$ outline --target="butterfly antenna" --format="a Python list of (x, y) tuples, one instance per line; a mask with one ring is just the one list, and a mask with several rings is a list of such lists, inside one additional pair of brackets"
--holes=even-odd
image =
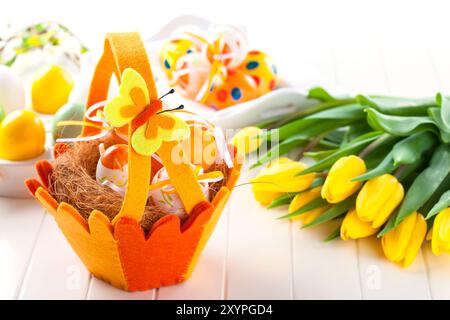
[(178, 108), (164, 110), (157, 113), (160, 114), (166, 112), (180, 110), (184, 109), (184, 105), (182, 104), (177, 107)]
[(169, 91), (160, 97), (159, 100), (160, 100), (169, 95), (174, 93), (176, 91), (173, 89), (173, 88), (169, 90), (171, 91)]

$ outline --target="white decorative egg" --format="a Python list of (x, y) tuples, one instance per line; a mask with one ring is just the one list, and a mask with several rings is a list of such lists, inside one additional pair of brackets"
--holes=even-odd
[(25, 92), (23, 83), (19, 76), (10, 68), (4, 65), (0, 65), (0, 105), (2, 105), (6, 114), (16, 110), (21, 109), (25, 107)]
[[(149, 192), (149, 198), (152, 204), (160, 210), (170, 214), (175, 214), (181, 218), (179, 219), (183, 219), (187, 216), (182, 203), (173, 186), (169, 184)], [(153, 178), (152, 183), (153, 184), (163, 181), (169, 180), (168, 174), (165, 168), (161, 168), (155, 175)], [(204, 195), (207, 199), (209, 196), (209, 184), (206, 182), (202, 182), (200, 185)]]
[(98, 162), (96, 172), (96, 180), (101, 184), (107, 186), (116, 191), (121, 193), (125, 192), (128, 180), (128, 146), (124, 144), (118, 144), (111, 146), (105, 150), (102, 143), (100, 146), (100, 152), (101, 156)]

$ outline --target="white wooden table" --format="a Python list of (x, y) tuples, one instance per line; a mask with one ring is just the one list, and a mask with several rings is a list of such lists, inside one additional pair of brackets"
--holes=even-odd
[[(373, 238), (350, 242), (336, 241), (326, 244), (322, 240), (329, 230), (326, 226), (314, 229), (300, 230), (297, 222), (275, 220), (287, 209), (266, 210), (254, 202), (249, 185), (238, 187), (227, 205), (212, 237), (207, 245), (191, 278), (183, 284), (145, 292), (131, 293), (122, 292), (90, 276), (78, 258), (72, 251), (51, 217), (33, 200), (0, 199), (0, 298), (21, 299), (265, 299), (384, 299), (450, 299), (450, 256), (434, 257), (427, 243), (410, 269), (402, 269), (384, 260), (378, 240)], [(438, 91), (450, 93), (450, 48), (426, 50), (417, 45), (412, 50), (400, 46), (390, 49), (385, 45), (380, 49), (367, 43), (350, 47), (338, 46), (332, 50), (305, 45), (305, 49), (292, 52), (282, 48), (282, 39), (273, 54), (279, 57), (283, 51), (284, 62), (297, 58), (317, 70), (323, 76), (331, 79), (352, 92), (414, 96), (432, 96)], [(284, 71), (301, 78), (303, 72), (293, 63), (284, 63), (293, 69)], [(244, 172), (240, 182), (246, 182), (252, 173)], [(341, 31), (352, 31), (349, 22)], [(329, 31), (331, 40), (340, 32)], [(267, 35), (272, 41), (276, 41), (274, 35)]]

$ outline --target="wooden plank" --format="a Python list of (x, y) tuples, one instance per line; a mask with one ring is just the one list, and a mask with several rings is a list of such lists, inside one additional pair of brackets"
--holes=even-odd
[(217, 224), (215, 229), (204, 250), (191, 277), (186, 281), (178, 285), (165, 287), (160, 288), (157, 295), (158, 299), (185, 300), (193, 300), (224, 299), (224, 282), (227, 239), (228, 235), (228, 216), (230, 207), (228, 202)]
[[(397, 61), (406, 54), (398, 51), (381, 52), (376, 49), (371, 50), (367, 48), (352, 48), (352, 50), (341, 50), (337, 52), (337, 75), (339, 84), (347, 88), (355, 88), (362, 93), (379, 94), (409, 95), (413, 92), (418, 94), (423, 92), (417, 88), (418, 81), (409, 69), (416, 66), (415, 60), (419, 58), (415, 55), (412, 60)], [(427, 274), (422, 256), (418, 256), (414, 265), (405, 270), (393, 265), (384, 258), (381, 249), (379, 239), (372, 237), (367, 239), (359, 240), (357, 244), (358, 250), (359, 271), (361, 280), (362, 298), (367, 299), (425, 299), (430, 297), (427, 279)], [(422, 65), (417, 71), (425, 75), (431, 71)], [(410, 78), (414, 80), (409, 83)]]
[(86, 299), (91, 300), (155, 300), (156, 289), (146, 291), (136, 292), (128, 292), (118, 289), (103, 281), (91, 276), (91, 279)]
[(258, 170), (249, 171), (245, 169), (232, 197), (230, 204), (228, 250), (225, 297), (227, 299), (292, 299), (291, 280), (291, 258), (289, 222), (276, 220), (274, 214), (261, 206), (254, 200), (250, 185), (238, 185), (247, 182)]
[(90, 278), (89, 273), (72, 249), (50, 214), (46, 214), (46, 216), (38, 238), (36, 242), (36, 246), (19, 296), (20, 299), (85, 299)]
[[(301, 223), (294, 220), (291, 224), (293, 259), (293, 295), (295, 299), (361, 299), (361, 294), (355, 243), (336, 241), (327, 244), (323, 241), (326, 237), (336, 226), (329, 224), (309, 229), (299, 230)], [(305, 52), (302, 57), (306, 61), (315, 61), (322, 78), (325, 79), (324, 85), (328, 90), (336, 79), (335, 52), (328, 50), (321, 50), (320, 52), (314, 51), (312, 57), (308, 57)], [(285, 208), (280, 210), (285, 213), (287, 209)]]
[(16, 199), (0, 198), (0, 291), (0, 299), (12, 299), (17, 298), (33, 248), (44, 217), (44, 211), (34, 199)]

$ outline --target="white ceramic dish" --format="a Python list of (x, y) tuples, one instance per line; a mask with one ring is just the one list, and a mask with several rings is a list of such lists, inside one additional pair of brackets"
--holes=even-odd
[(31, 197), (24, 183), (26, 179), (37, 176), (35, 169), (35, 165), (36, 161), (45, 159), (50, 160), (52, 157), (52, 152), (50, 148), (46, 148), (45, 152), (39, 157), (25, 161), (11, 161), (0, 159), (0, 197), (24, 198)]

